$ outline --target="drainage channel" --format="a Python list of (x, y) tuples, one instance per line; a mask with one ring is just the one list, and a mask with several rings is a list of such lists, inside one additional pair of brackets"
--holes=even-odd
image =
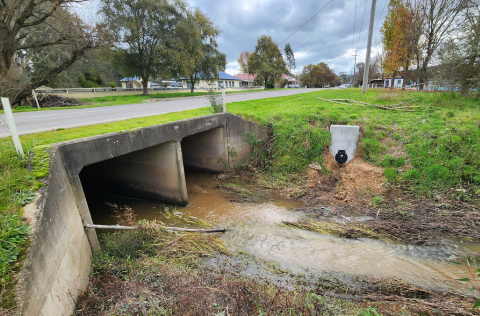
[(388, 244), (382, 241), (366, 239), (352, 240), (282, 226), (281, 221), (296, 221), (305, 215), (290, 210), (301, 206), (301, 203), (279, 197), (271, 197), (255, 202), (232, 202), (218, 187), (213, 175), (198, 173), (187, 173), (186, 178), (189, 195), (189, 206), (180, 207), (142, 200), (138, 200), (108, 195), (98, 195), (88, 191), (87, 199), (94, 223), (106, 225), (116, 224), (110, 206), (106, 203), (132, 207), (139, 219), (158, 220), (169, 226), (178, 226), (178, 215), (192, 219), (192, 225), (183, 223), (185, 228), (194, 228), (200, 219), (230, 229), (219, 237), (231, 251), (242, 251), (261, 259), (271, 261), (278, 266), (296, 273), (316, 272), (320, 273), (324, 271), (384, 277), (397, 277), (413, 284), (437, 290), (454, 290), (465, 292), (470, 288), (468, 285), (454, 280), (462, 277), (457, 266), (447, 262), (449, 255), (460, 255), (466, 253), (480, 253), (480, 244), (458, 244), (448, 247), (426, 247)]

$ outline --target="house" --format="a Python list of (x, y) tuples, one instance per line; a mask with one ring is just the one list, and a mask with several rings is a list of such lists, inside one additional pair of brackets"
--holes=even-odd
[[(143, 87), (142, 82), (142, 78), (136, 76), (134, 77), (126, 77), (120, 80), (121, 84), (122, 84), (122, 88), (126, 89), (129, 88), (141, 88)], [(148, 82), (147, 84), (147, 88), (149, 89), (157, 86), (157, 84), (156, 83)]]
[(288, 76), (290, 75), (282, 74), (282, 79), (287, 79), (288, 83), (288, 85), (293, 84), (297, 84), (297, 79), (294, 77)]
[(384, 81), (384, 87), (387, 88), (402, 88), (403, 86), (403, 81), (404, 79), (400, 77), (396, 77), (395, 79), (391, 78), (386, 78)]
[[(209, 81), (202, 79), (200, 75), (195, 84), (195, 88), (211, 89), (220, 88), (237, 88), (241, 87), (241, 79), (238, 78), (221, 71), (218, 71), (218, 81)], [(181, 78), (182, 82), (182, 86), (185, 87), (191, 88), (191, 81), (186, 78)]]
[(248, 84), (249, 82), (251, 87), (256, 85), (254, 82), (255, 79), (257, 75), (256, 74), (252, 74), (243, 73), (235, 75), (235, 77), (240, 79), (241, 81), (241, 87), (246, 87), (250, 86)]

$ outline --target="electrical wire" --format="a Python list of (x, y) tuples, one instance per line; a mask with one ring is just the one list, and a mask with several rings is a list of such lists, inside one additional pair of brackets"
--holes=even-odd
[(356, 22), (357, 6), (357, 2), (358, 1), (354, 0), (355, 5), (354, 22), (353, 28), (352, 41), (352, 51), (353, 53), (353, 49), (355, 45), (354, 46), (355, 42), (355, 32)]
[(287, 40), (296, 33), (307, 24), (322, 11), (334, 0), (331, 0), (323, 7), (313, 16), (299, 28), (289, 36), (283, 40), (284, 41), (279, 42), (279, 45)]
[[(376, 23), (374, 25), (374, 29), (373, 34), (375, 34), (377, 32), (379, 24), (378, 25), (379, 21), (380, 20), (387, 3), (390, 0), (386, 0), (383, 7), (381, 12), (377, 19)], [(365, 47), (367, 43), (368, 33), (367, 33), (364, 40), (364, 45), (361, 47)]]
[(365, 0), (364, 5), (364, 11), (363, 11), (361, 23), (358, 36), (357, 41), (356, 51), (357, 50), (358, 50), (359, 41), (361, 32), (362, 31), (363, 23), (365, 15), (367, 5), (367, 1), (369, 0)]
[[(381, 12), (377, 19), (377, 20), (376, 24), (374, 24), (374, 29), (373, 33), (374, 35), (377, 31), (379, 26), (379, 24), (378, 24), (382, 16), (382, 15), (387, 3), (390, 1), (388, 0), (386, 0), (383, 7)], [(365, 37), (363, 48), (364, 47), (368, 44), (367, 43), (368, 32)]]

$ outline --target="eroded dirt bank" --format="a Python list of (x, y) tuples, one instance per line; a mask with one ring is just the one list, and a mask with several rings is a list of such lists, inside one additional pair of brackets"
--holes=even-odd
[(359, 155), (345, 166), (339, 166), (334, 160), (332, 156), (325, 152), (324, 157), (325, 167), (332, 172), (323, 172), (310, 168), (304, 179), (305, 183), (300, 189), (301, 194), (291, 197), (305, 202), (306, 206), (297, 210), (307, 213), (311, 219), (298, 223), (287, 223), (295, 226), (349, 238), (367, 237), (405, 244), (435, 246), (442, 245), (449, 242), (480, 242), (480, 214), (478, 206), (473, 203), (468, 203), (438, 195), (431, 200), (414, 195), (408, 188), (398, 185), (388, 184), (384, 175), (384, 169), (364, 161)]

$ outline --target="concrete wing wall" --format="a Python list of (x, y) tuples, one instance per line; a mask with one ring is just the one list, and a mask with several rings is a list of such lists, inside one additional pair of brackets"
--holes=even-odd
[(253, 150), (252, 145), (248, 143), (246, 136), (249, 134), (259, 140), (265, 140), (271, 133), (270, 129), (262, 125), (244, 119), (238, 116), (228, 113), (226, 114), (227, 124), (227, 152), (229, 163), (229, 167), (232, 168), (239, 164), (244, 163), (251, 155)]
[(86, 288), (91, 267), (91, 249), (84, 231), (82, 222), (69, 179), (57, 147), (53, 147), (48, 185), (39, 191), (40, 197), (25, 215), (29, 217), (32, 226), (31, 239), (31, 245), (23, 269), (17, 297), (21, 298), (19, 302), (19, 314), (24, 315), (46, 315), (50, 316), (61, 315), (69, 315), (73, 313), (75, 304), (71, 297), (76, 298), (81, 290)]

